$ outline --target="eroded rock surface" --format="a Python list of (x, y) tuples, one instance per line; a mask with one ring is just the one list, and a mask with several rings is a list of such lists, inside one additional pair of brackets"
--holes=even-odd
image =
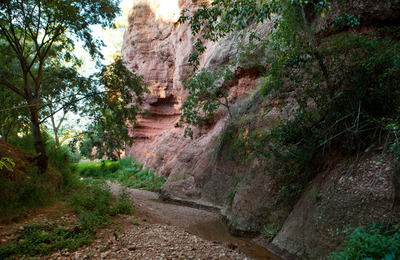
[[(132, 134), (135, 141), (134, 147), (128, 147), (126, 153), (132, 155), (141, 162), (152, 168), (157, 172), (171, 177), (163, 189), (165, 197), (176, 199), (192, 200), (197, 203), (223, 205), (223, 199), (215, 196), (210, 196), (202, 190), (205, 180), (212, 164), (211, 149), (214, 145), (215, 139), (220, 133), (226, 120), (227, 114), (223, 109), (219, 110), (214, 124), (196, 129), (193, 141), (183, 136), (183, 128), (177, 127), (180, 114), (179, 108), (187, 95), (180, 80), (185, 77), (190, 69), (187, 62), (190, 54), (193, 52), (196, 39), (192, 34), (187, 24), (178, 24), (176, 13), (184, 9), (194, 10), (207, 1), (192, 1), (188, 0), (170, 1), (171, 6), (159, 11), (161, 1), (149, 0), (136, 2), (129, 17), (129, 23), (126, 29), (122, 53), (130, 71), (144, 76), (151, 92), (146, 98), (142, 108), (150, 110), (151, 116), (146, 118), (139, 118), (140, 126), (135, 128)], [(243, 99), (254, 86), (255, 79), (259, 73), (258, 68), (246, 70), (239, 66), (246, 66), (246, 60), (235, 64), (229, 63), (239, 56), (239, 45), (249, 40), (239, 38), (239, 33), (235, 33), (216, 43), (205, 43), (207, 50), (201, 58), (201, 67), (205, 67), (211, 70), (222, 65), (228, 65), (236, 72), (236, 77), (230, 85), (229, 100), (231, 105)], [(271, 24), (254, 26), (249, 28), (264, 36), (270, 30)], [(203, 200), (203, 196), (209, 197)]]
[[(133, 131), (135, 145), (127, 149), (127, 154), (133, 155), (141, 162), (158, 172), (169, 177), (162, 189), (162, 196), (167, 199), (182, 201), (221, 209), (236, 234), (255, 234), (265, 227), (271, 234), (272, 244), (293, 254), (312, 259), (323, 259), (344, 240), (334, 232), (336, 228), (360, 225), (378, 220), (389, 223), (400, 203), (399, 192), (400, 183), (394, 171), (394, 165), (389, 155), (376, 153), (362, 156), (352, 170), (346, 168), (346, 162), (340, 160), (332, 162), (331, 168), (325, 168), (310, 184), (303, 193), (299, 201), (286, 205), (279, 204), (276, 199), (280, 190), (264, 166), (269, 162), (255, 159), (241, 166), (223, 156), (214, 156), (218, 153), (225, 153), (218, 138), (229, 120), (225, 109), (219, 110), (212, 124), (194, 129), (194, 139), (183, 138), (183, 129), (177, 126), (180, 114), (179, 108), (187, 97), (181, 81), (189, 70), (187, 61), (194, 48), (195, 38), (186, 24), (177, 24), (176, 12), (185, 9), (194, 10), (206, 1), (181, 0), (173, 2), (170, 13), (159, 14), (156, 8), (160, 1), (146, 0), (134, 6), (124, 38), (123, 57), (132, 71), (145, 77), (150, 86), (151, 94), (146, 97), (144, 107), (152, 113), (150, 117), (140, 119), (140, 126)], [(207, 51), (201, 58), (201, 67), (212, 69), (228, 64), (235, 73), (235, 79), (230, 83), (229, 100), (233, 110), (248, 110), (247, 115), (253, 119), (253, 129), (271, 127), (283, 118), (291, 118), (297, 105), (294, 99), (262, 101), (264, 110), (253, 109), (251, 103), (242, 102), (251, 94), (260, 79), (259, 68), (251, 68), (253, 64), (266, 65), (262, 63), (263, 55), (255, 50), (249, 58), (235, 63), (230, 63), (239, 57), (239, 45), (247, 42), (235, 33), (215, 43), (206, 43)], [(394, 21), (400, 17), (399, 0), (348, 1), (349, 8), (356, 14), (361, 14), (367, 27), (371, 24), (383, 24)], [(249, 27), (260, 35), (266, 35), (272, 24), (262, 24)], [(333, 33), (320, 31), (325, 25), (321, 17), (315, 17), (313, 25), (317, 33)], [(332, 11), (337, 12), (342, 7), (334, 1)], [(328, 17), (327, 24), (334, 23)]]

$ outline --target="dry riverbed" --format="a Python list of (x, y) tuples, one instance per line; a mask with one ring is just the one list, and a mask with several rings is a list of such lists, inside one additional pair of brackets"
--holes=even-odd
[[(126, 189), (135, 204), (135, 214), (131, 216), (119, 216), (112, 220), (117, 224), (98, 230), (97, 238), (92, 244), (80, 248), (76, 251), (72, 252), (64, 250), (45, 256), (39, 256), (34, 259), (139, 259), (281, 259), (272, 255), (265, 249), (257, 246), (248, 239), (236, 238), (229, 236), (217, 213), (212, 211), (203, 210), (191, 207), (160, 202), (156, 193), (133, 189)], [(74, 219), (74, 215), (70, 212), (66, 212), (59, 216), (62, 220)], [(117, 184), (111, 184), (111, 191), (116, 195), (123, 189)], [(50, 214), (41, 214), (43, 219)]]

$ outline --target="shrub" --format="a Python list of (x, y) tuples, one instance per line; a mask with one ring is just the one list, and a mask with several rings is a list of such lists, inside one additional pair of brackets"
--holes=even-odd
[(113, 205), (110, 211), (110, 215), (124, 214), (125, 215), (132, 215), (134, 211), (134, 206), (133, 208), (132, 202), (129, 197), (129, 195), (126, 190), (123, 190), (119, 196), (118, 196), (117, 200)]
[(339, 253), (331, 253), (329, 258), (334, 260), (355, 259), (379, 259), (392, 260), (400, 258), (400, 228), (397, 226), (388, 227), (381, 224), (375, 224), (357, 228), (350, 234), (345, 242), (345, 246)]
[(83, 189), (73, 193), (70, 197), (69, 200), (72, 206), (78, 215), (79, 218), (78, 225), (86, 230), (95, 231), (97, 226), (103, 225), (109, 223), (109, 217), (110, 209), (114, 200), (108, 186), (104, 185), (91, 185), (93, 186), (88, 186)]

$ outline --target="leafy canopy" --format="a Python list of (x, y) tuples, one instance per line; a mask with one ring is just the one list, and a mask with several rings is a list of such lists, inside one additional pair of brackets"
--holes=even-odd
[(80, 145), (81, 150), (85, 156), (91, 158), (93, 147), (96, 147), (95, 157), (100, 159), (105, 156), (109, 158), (116, 159), (120, 157), (120, 151), (123, 150), (126, 143), (131, 145), (133, 141), (129, 134), (129, 127), (135, 124), (138, 113), (142, 112), (139, 106), (142, 102), (142, 95), (148, 91), (142, 76), (138, 76), (130, 72), (125, 66), (120, 56), (112, 64), (105, 66), (98, 75), (98, 88), (104, 91), (104, 95), (93, 95), (90, 99), (90, 111), (87, 111), (94, 117), (94, 122), (84, 134), (82, 143)]
[[(201, 125), (214, 118), (216, 109), (221, 105), (225, 106), (231, 118), (232, 116), (227, 98), (229, 93), (227, 87), (221, 86), (221, 82), (228, 82), (232, 77), (234, 73), (225, 67), (213, 72), (210, 72), (204, 69), (197, 73), (191, 78), (184, 79), (183, 82), (185, 87), (188, 91), (188, 97), (181, 107), (182, 113), (180, 120), (180, 124), (187, 123), (193, 125)], [(191, 127), (185, 127), (185, 136), (193, 137), (193, 133)]]
[[(110, 0), (90, 0), (86, 1), (70, 0), (5, 0), (0, 3), (0, 40), (10, 51), (9, 59), (10, 67), (0, 73), (0, 83), (24, 99), (24, 101), (29, 109), (34, 145), (38, 155), (37, 164), (43, 173), (48, 167), (48, 159), (40, 128), (41, 120), (39, 112), (40, 101), (44, 91), (42, 84), (50, 57), (54, 57), (57, 52), (66, 51), (65, 57), (67, 61), (71, 55), (69, 51), (74, 45), (73, 41), (74, 37), (83, 41), (85, 47), (92, 57), (103, 57), (99, 51), (102, 41), (93, 39), (90, 26), (97, 24), (104, 26), (112, 26), (112, 21), (119, 11), (118, 1)], [(7, 77), (13, 72), (12, 67), (17, 68), (15, 77)], [(56, 93), (58, 88), (51, 89)]]
[[(193, 72), (183, 81), (185, 89), (189, 90), (189, 95), (182, 107), (183, 114), (180, 121), (197, 126), (201, 123), (202, 117), (209, 118), (213, 116), (216, 109), (222, 104), (227, 108), (231, 118), (232, 118), (227, 100), (228, 90), (214, 85), (217, 81), (222, 79), (226, 82), (230, 78), (222, 75), (230, 72), (208, 72), (204, 69), (196, 73), (200, 64), (199, 56), (206, 51), (203, 41), (217, 41), (234, 31), (239, 31), (247, 29), (250, 24), (254, 24), (272, 21), (274, 26), (267, 40), (262, 40), (261, 35), (257, 35), (253, 32), (246, 32), (249, 36), (249, 45), (251, 46), (255, 40), (259, 40), (263, 51), (270, 48), (276, 57), (275, 62), (284, 63), (302, 55), (313, 55), (318, 62), (326, 85), (330, 85), (329, 75), (321, 55), (315, 45), (305, 9), (311, 9), (313, 14), (322, 14), (329, 9), (329, 4), (326, 0), (315, 3), (300, 0), (282, 1), (238, 0), (234, 1), (222, 0), (216, 0), (209, 4), (204, 4), (191, 15), (188, 10), (183, 10), (179, 23), (189, 23), (193, 35), (198, 36), (194, 51), (189, 58), (189, 63), (193, 68)], [(185, 129), (185, 134), (191, 134), (190, 127)], [(221, 102), (222, 97), (227, 102)], [(224, 93), (216, 95), (212, 93)], [(241, 36), (245, 35), (244, 30)]]

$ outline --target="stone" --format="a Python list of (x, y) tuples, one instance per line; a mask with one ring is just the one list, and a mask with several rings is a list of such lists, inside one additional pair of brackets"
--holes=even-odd
[(103, 259), (107, 258), (110, 254), (111, 252), (110, 251), (107, 251), (102, 253), (101, 254), (100, 256), (102, 260)]

